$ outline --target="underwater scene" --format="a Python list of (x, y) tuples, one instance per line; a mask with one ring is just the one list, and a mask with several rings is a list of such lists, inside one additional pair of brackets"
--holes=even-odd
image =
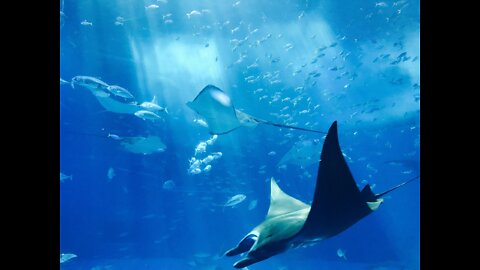
[(60, 270), (205, 269), (295, 270), (326, 269), (420, 269), (420, 4), (418, 0), (380, 1), (342, 0), (60, 0), (60, 210)]

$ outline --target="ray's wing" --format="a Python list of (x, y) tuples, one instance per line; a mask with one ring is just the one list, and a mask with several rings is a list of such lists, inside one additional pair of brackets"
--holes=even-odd
[(236, 116), (239, 122), (240, 122), (242, 126), (253, 127), (257, 126), (260, 122), (259, 122), (252, 116), (239, 110), (235, 109)]
[(266, 219), (268, 219), (280, 215), (301, 210), (310, 207), (310, 206), (304, 203), (299, 200), (294, 198), (282, 191), (278, 185), (273, 177), (271, 179), (271, 185), (270, 206), (267, 215)]
[[(300, 235), (309, 238), (324, 238), (333, 236), (341, 232), (372, 212), (379, 205), (366, 202), (374, 196), (368, 185), (361, 191), (359, 190), (341, 151), (338, 139), (337, 126), (336, 120), (331, 126), (326, 137), (321, 154), (313, 202), (308, 216)], [(373, 197), (373, 203), (377, 203)]]
[(211, 85), (207, 85), (196, 97), (193, 101), (187, 103), (186, 105), (192, 109), (204, 118), (208, 124), (209, 132), (212, 134), (225, 134), (241, 126), (240, 122), (237, 118), (233, 105), (229, 96), (225, 94), (222, 90), (215, 86)]

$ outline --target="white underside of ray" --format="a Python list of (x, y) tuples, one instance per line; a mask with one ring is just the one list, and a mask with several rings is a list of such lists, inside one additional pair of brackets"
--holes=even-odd
[(270, 206), (265, 220), (251, 231), (250, 234), (254, 234), (258, 236), (258, 239), (252, 247), (251, 250), (255, 250), (258, 246), (261, 246), (268, 242), (269, 243), (281, 242), (287, 239), (291, 239), (299, 233), (303, 226), (311, 209), (310, 205), (304, 203), (299, 200), (292, 197), (282, 191), (272, 176), (271, 181), (271, 191)]
[[(238, 118), (229, 96), (213, 87), (205, 88), (192, 102), (186, 104), (204, 118), (207, 123), (210, 133), (219, 134), (225, 133), (242, 126), (242, 122), (240, 122)], [(245, 114), (242, 119), (248, 118)]]
[[(265, 243), (270, 243), (280, 242), (289, 239), (293, 240), (292, 238), (296, 236), (299, 233), (303, 226), (310, 210), (310, 206), (302, 209), (287, 213), (278, 215), (267, 219), (249, 233), (252, 234), (258, 235), (258, 239), (252, 247), (251, 250), (255, 250), (259, 246), (265, 245)], [(296, 243), (295, 241), (295, 245), (301, 244), (300, 242)]]
[(270, 206), (267, 215), (266, 219), (272, 218), (276, 216), (283, 215), (288, 213), (297, 211), (305, 209), (310, 209), (310, 206), (304, 203), (299, 200), (292, 197), (282, 191), (278, 185), (273, 177), (271, 179), (271, 191)]

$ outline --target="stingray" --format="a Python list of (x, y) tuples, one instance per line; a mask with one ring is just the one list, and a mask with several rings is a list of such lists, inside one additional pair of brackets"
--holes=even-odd
[(305, 168), (318, 162), (318, 154), (321, 150), (322, 145), (319, 140), (315, 139), (316, 140), (310, 140), (300, 141), (295, 144), (282, 158), (277, 165), (280, 166), (286, 164), (293, 164)]
[(312, 245), (339, 234), (378, 209), (383, 201), (382, 196), (420, 177), (415, 177), (379, 194), (374, 194), (368, 184), (360, 191), (342, 154), (338, 140), (337, 125), (336, 120), (331, 126), (325, 139), (321, 153), (316, 183), (312, 205), (307, 204), (284, 193), (273, 178), (271, 178), (271, 189), (270, 206), (265, 220), (248, 233), (236, 246), (226, 252), (225, 256), (234, 256), (247, 252), (245, 256), (234, 264), (234, 268), (242, 268), (264, 260), (293, 248)]
[(264, 124), (279, 127), (288, 128), (325, 134), (325, 132), (287, 125), (267, 121), (240, 111), (235, 108), (229, 96), (223, 91), (217, 87), (212, 85), (208, 85), (203, 88), (193, 101), (185, 103), (186, 105), (204, 118), (207, 123), (210, 134), (226, 134), (242, 126), (253, 127), (257, 126), (259, 124)]
[(146, 155), (158, 152), (164, 152), (166, 148), (165, 144), (161, 140), (158, 136), (151, 136), (147, 137), (121, 137), (121, 144), (125, 150), (133, 153)]

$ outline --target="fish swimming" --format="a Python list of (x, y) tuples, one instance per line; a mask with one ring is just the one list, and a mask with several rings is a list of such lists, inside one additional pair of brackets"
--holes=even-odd
[(154, 113), (161, 112), (163, 111), (168, 114), (168, 111), (166, 107), (165, 108), (158, 105), (156, 98), (156, 96), (154, 96), (151, 102), (146, 101), (140, 104), (139, 106), (146, 110), (150, 111)]
[(156, 104), (149, 102), (144, 102), (138, 105), (146, 110), (153, 111), (153, 112), (158, 111), (166, 111), (165, 108), (162, 107), (157, 104)]
[(111, 181), (116, 175), (116, 174), (114, 170), (112, 167), (110, 167), (107, 172), (107, 176), (109, 180), (107, 181)]
[(84, 26), (93, 26), (93, 23), (86, 20), (85, 20), (80, 23), (80, 24)]
[(168, 180), (164, 182), (162, 186), (163, 189), (168, 190), (173, 190), (173, 189), (175, 186), (175, 182), (172, 180)]
[(69, 179), (72, 180), (73, 180), (73, 175), (69, 175), (69, 176), (64, 174), (60, 172), (60, 182), (64, 182), (64, 181)]
[(135, 101), (135, 97), (126, 89), (117, 85), (109, 85), (106, 89), (113, 95), (124, 99), (127, 101)]
[(64, 263), (74, 258), (79, 257), (75, 254), (71, 253), (61, 253), (60, 256), (60, 263)]
[(419, 160), (411, 159), (405, 159), (403, 160), (392, 160), (386, 161), (387, 164), (391, 165), (404, 167), (410, 171), (414, 172), (418, 174), (420, 170), (419, 165)]
[(373, 212), (377, 210), (383, 201), (382, 196), (418, 178), (418, 176), (379, 194), (374, 194), (368, 184), (360, 191), (351, 173), (340, 148), (336, 120), (330, 127), (324, 142), (320, 158), (315, 190), (312, 205), (306, 204), (286, 194), (280, 189), (275, 180), (271, 177), (271, 191), (270, 206), (265, 220), (248, 233), (236, 246), (226, 252), (225, 256), (234, 256), (247, 252), (246, 256), (234, 264), (234, 268), (242, 268), (264, 260), (290, 249), (314, 244), (339, 234)]
[(152, 4), (150, 5), (145, 7), (146, 10), (152, 9), (156, 9), (160, 7), (159, 6), (154, 4)]
[(189, 20), (191, 16), (194, 15), (201, 15), (202, 13), (196, 10), (192, 10), (191, 12), (187, 13), (186, 14), (188, 18)]
[(113, 134), (109, 133), (107, 136), (107, 138), (112, 138), (114, 140), (122, 140), (123, 138), (115, 134)]
[(89, 76), (76, 76), (71, 79), (71, 84), (72, 88), (75, 88), (75, 84), (76, 85), (82, 86), (90, 90), (95, 96), (102, 97), (107, 97), (110, 95), (110, 91), (106, 90), (109, 86), (108, 84), (104, 82), (99, 79)]
[(150, 111), (144, 110), (140, 110), (136, 112), (135, 111), (134, 115), (144, 120), (152, 120), (152, 121), (156, 120), (161, 119), (158, 115)]
[(340, 248), (338, 249), (337, 250), (337, 256), (340, 258), (344, 258), (342, 259), (347, 260), (346, 251)]
[(248, 208), (248, 210), (252, 210), (257, 206), (258, 202), (257, 200), (254, 200), (250, 201)]
[(227, 207), (234, 206), (242, 202), (246, 199), (246, 195), (242, 194), (238, 194), (233, 196), (224, 204), (224, 207)]

